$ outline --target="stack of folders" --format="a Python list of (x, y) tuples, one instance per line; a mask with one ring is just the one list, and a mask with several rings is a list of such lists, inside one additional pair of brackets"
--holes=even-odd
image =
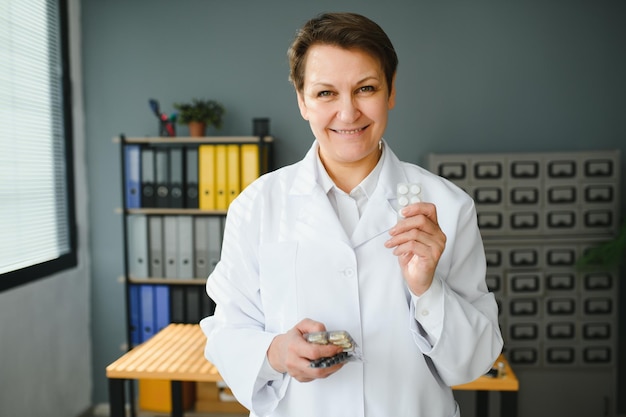
[(202, 318), (212, 314), (214, 309), (213, 301), (206, 294), (204, 285), (190, 285), (188, 281), (179, 285), (166, 285), (147, 283), (152, 279), (164, 278), (175, 280), (198, 280), (198, 284), (203, 283), (215, 267), (220, 258), (223, 229), (223, 216), (207, 215), (155, 215), (131, 214), (126, 217), (128, 237), (128, 266), (129, 278), (136, 283), (129, 285), (131, 332), (133, 346), (143, 342), (170, 323), (198, 323)]
[(178, 279), (206, 279), (213, 270), (220, 258), (224, 219), (220, 216), (206, 215), (193, 216), (187, 215), (155, 215), (131, 214), (126, 217), (128, 240), (128, 270), (130, 279), (146, 279), (155, 278)]
[(170, 323), (197, 323), (203, 318), (214, 314), (215, 304), (206, 294), (204, 286), (188, 285), (170, 286), (166, 285), (132, 284), (129, 286), (130, 296), (130, 319), (131, 345), (135, 346), (146, 341), (165, 327)]
[(261, 164), (259, 143), (247, 144), (204, 144), (200, 145), (160, 146), (129, 144), (124, 146), (125, 192), (126, 209), (142, 208), (183, 208), (213, 210), (226, 210), (229, 204), (242, 190), (267, 169), (267, 163)]

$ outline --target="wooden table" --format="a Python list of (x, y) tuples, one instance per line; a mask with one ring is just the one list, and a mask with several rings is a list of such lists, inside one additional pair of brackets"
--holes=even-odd
[[(205, 382), (223, 381), (218, 371), (204, 356), (206, 338), (198, 324), (170, 324), (146, 342), (134, 348), (106, 367), (106, 375), (109, 382), (109, 400), (111, 411), (111, 417), (125, 417), (125, 381), (137, 379), (158, 379), (171, 381), (172, 399), (172, 417), (183, 417), (182, 381)], [(496, 363), (500, 362), (504, 363), (504, 375), (500, 377), (483, 376), (470, 383), (452, 387), (456, 390), (471, 390), (477, 392), (477, 417), (486, 417), (488, 410), (488, 391), (499, 391), (502, 395), (501, 408), (503, 417), (517, 417), (517, 392), (519, 388), (518, 379), (502, 354)]]
[(106, 375), (109, 381), (109, 400), (111, 411), (111, 417), (125, 417), (125, 381), (135, 379), (162, 379), (171, 381), (172, 397), (172, 417), (183, 417), (182, 390), (182, 381), (207, 382), (215, 382), (223, 380), (217, 370), (204, 356), (204, 350), (206, 339), (198, 324), (170, 324), (146, 342), (129, 351), (106, 368)]
[(509, 364), (504, 355), (500, 355), (495, 364), (502, 363), (504, 370), (503, 375), (494, 377), (488, 376), (482, 376), (472, 382), (465, 384), (452, 387), (455, 390), (465, 390), (476, 391), (477, 395), (476, 400), (476, 417), (487, 417), (489, 410), (489, 391), (499, 391), (501, 395), (500, 413), (501, 417), (517, 417), (517, 393), (519, 389), (519, 382), (515, 374)]

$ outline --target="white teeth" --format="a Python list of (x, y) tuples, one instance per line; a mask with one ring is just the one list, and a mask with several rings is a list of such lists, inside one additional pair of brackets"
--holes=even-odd
[(336, 130), (336, 132), (343, 134), (353, 134), (358, 132), (364, 129), (360, 128), (359, 129), (349, 130)]

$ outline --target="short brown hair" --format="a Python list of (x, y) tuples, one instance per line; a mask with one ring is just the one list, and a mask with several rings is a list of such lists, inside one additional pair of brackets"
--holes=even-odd
[(353, 13), (323, 13), (305, 23), (298, 31), (288, 51), (290, 70), (289, 79), (298, 92), (302, 92), (304, 85), (304, 71), (307, 53), (310, 47), (316, 44), (332, 45), (347, 49), (359, 49), (369, 54), (380, 62), (388, 85), (389, 92), (391, 92), (393, 80), (398, 64), (398, 59), (394, 48), (389, 38), (379, 25), (364, 16)]

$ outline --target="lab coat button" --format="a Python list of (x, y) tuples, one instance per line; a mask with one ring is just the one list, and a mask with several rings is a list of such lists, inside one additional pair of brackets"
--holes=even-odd
[(429, 310), (422, 310), (421, 313), (422, 317), (423, 315), (424, 317), (429, 315)]
[(354, 270), (351, 268), (346, 268), (343, 272), (344, 276), (349, 278), (353, 276), (354, 274)]

